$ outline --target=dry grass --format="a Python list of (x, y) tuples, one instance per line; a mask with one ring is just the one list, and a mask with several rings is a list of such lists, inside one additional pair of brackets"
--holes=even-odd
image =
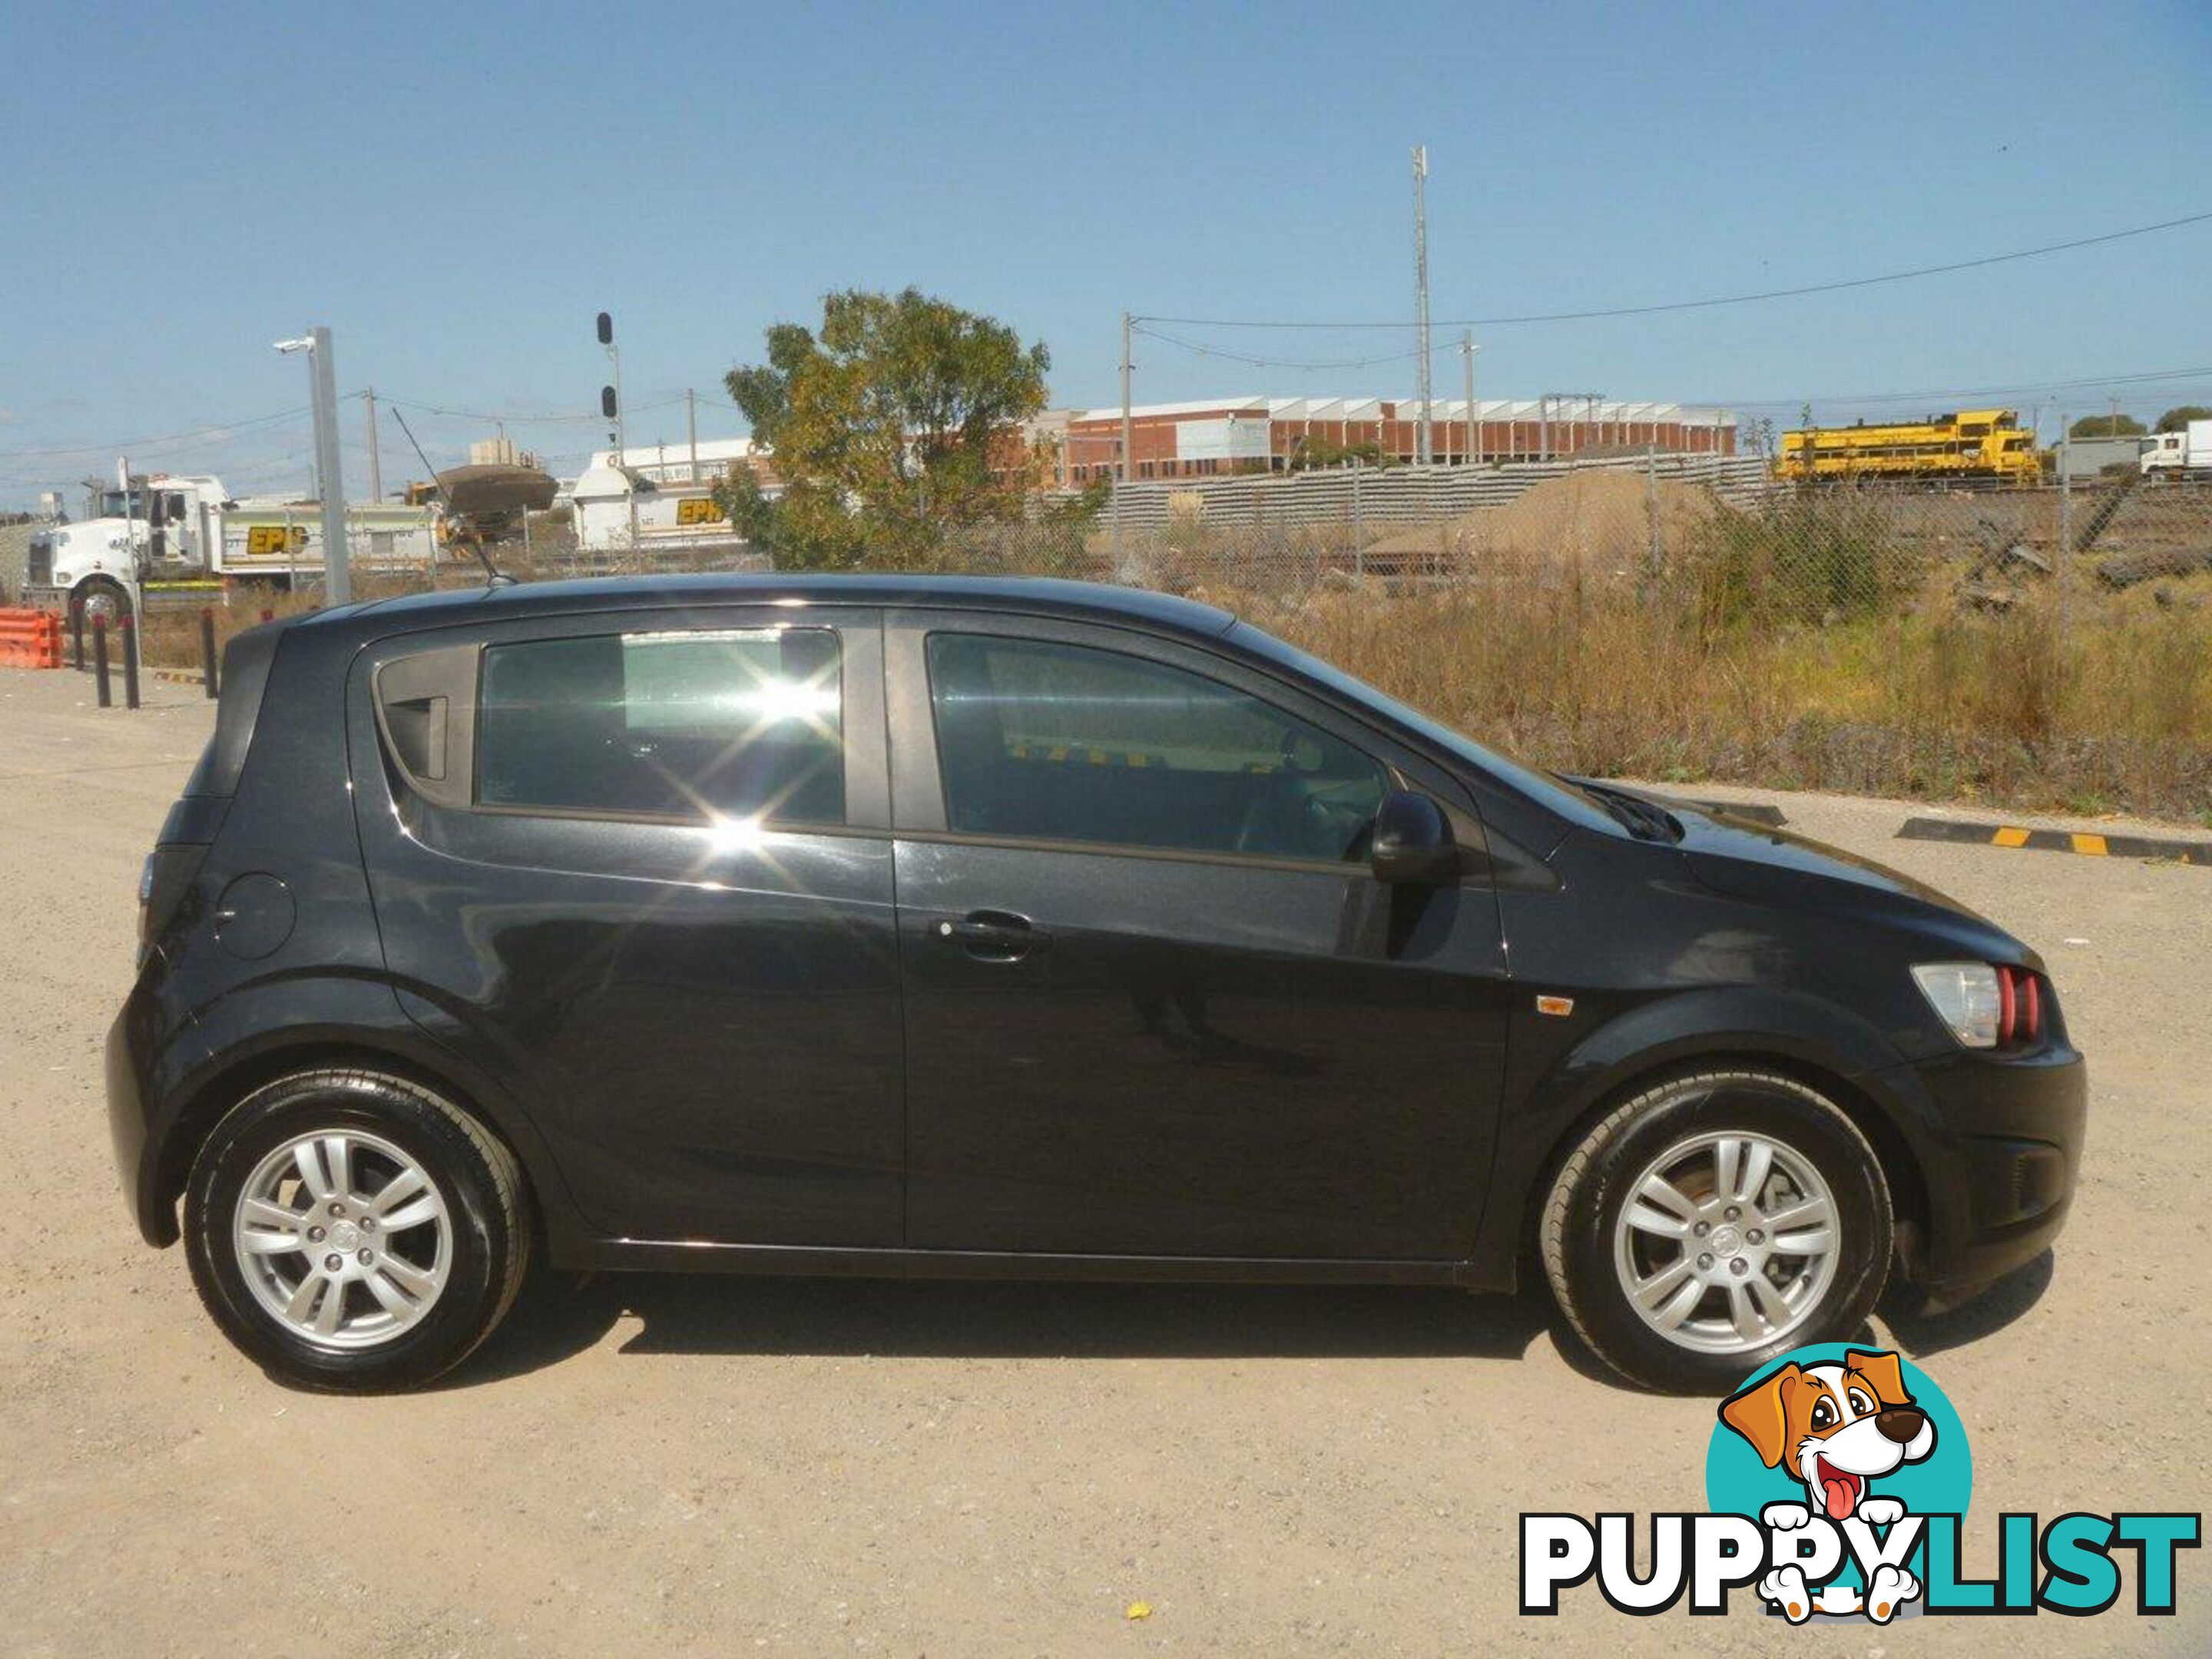
[(2055, 604), (2042, 595), (2000, 616), (1921, 609), (1822, 625), (1750, 618), (1708, 630), (1692, 605), (1576, 587), (1553, 593), (1528, 588), (1393, 597), (1376, 592), (1316, 592), (1295, 603), (1243, 602), (1253, 620), (1483, 739), (1559, 769), (1680, 781), (1705, 779), (2083, 812), (2120, 811), (2212, 824), (2212, 605), (2078, 600), (2063, 634)]

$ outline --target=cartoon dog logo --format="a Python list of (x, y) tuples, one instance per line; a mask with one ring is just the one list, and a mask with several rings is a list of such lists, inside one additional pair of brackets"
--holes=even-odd
[[(1760, 1519), (1774, 1531), (1790, 1532), (1807, 1526), (1816, 1513), (1838, 1524), (1854, 1516), (1871, 1526), (1892, 1526), (1907, 1513), (1901, 1501), (1870, 1495), (1871, 1480), (1929, 1456), (1936, 1444), (1936, 1428), (1906, 1389), (1897, 1354), (1848, 1350), (1842, 1364), (1790, 1364), (1721, 1403), (1720, 1419), (1749, 1443), (1769, 1468), (1786, 1468), (1806, 1488), (1812, 1504), (1778, 1503), (1765, 1506)], [(1917, 1579), (1900, 1567), (1877, 1566), (1863, 1592), (1849, 1585), (1830, 1585), (1812, 1595), (1799, 1566), (1778, 1566), (1759, 1581), (1758, 1594), (1796, 1625), (1813, 1614), (1864, 1614), (1882, 1624), (1923, 1592)]]

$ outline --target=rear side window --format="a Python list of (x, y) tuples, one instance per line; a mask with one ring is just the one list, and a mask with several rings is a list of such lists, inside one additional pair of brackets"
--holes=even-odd
[(759, 629), (602, 635), (489, 646), (483, 655), (477, 738), (477, 802), (487, 806), (688, 819), (741, 817), (824, 825), (845, 822), (841, 662), (836, 634), (827, 629)]
[(1327, 861), (1362, 855), (1374, 815), (1390, 785), (1385, 770), (1374, 758), (1264, 701), (1222, 683), (1145, 658), (1072, 643), (939, 633), (929, 637), (927, 656), (949, 827), (962, 833)]

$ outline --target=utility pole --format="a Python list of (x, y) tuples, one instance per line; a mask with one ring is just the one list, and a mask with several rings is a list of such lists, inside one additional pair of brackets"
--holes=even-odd
[(1416, 459), (1424, 465), (1432, 461), (1431, 331), (1425, 192), (1428, 163), (1425, 145), (1417, 145), (1413, 151), (1416, 342), (1420, 411), (1417, 428)]
[(685, 393), (687, 407), (687, 424), (690, 453), (690, 472), (692, 482), (696, 484), (699, 474), (698, 444), (696, 434), (696, 391), (688, 387)]
[(1474, 354), (1477, 349), (1472, 341), (1472, 331), (1464, 330), (1461, 347), (1463, 358), (1464, 392), (1468, 432), (1467, 465), (1474, 465), (1480, 459), (1480, 423), (1477, 416), (1474, 394), (1475, 389)]
[(1132, 399), (1133, 317), (1125, 310), (1121, 316), (1121, 356), (1120, 370), (1121, 404), (1120, 456), (1115, 489), (1112, 544), (1117, 578), (1127, 580), (1128, 575), (1123, 552), (1123, 496), (1133, 473), (1133, 412)]
[(2062, 650), (2070, 627), (2069, 570), (2072, 545), (2070, 431), (2064, 410), (2061, 409), (2057, 470), (2059, 482), (2058, 538), (2054, 564), (2054, 574), (2058, 596), (2059, 640)]
[(376, 394), (371, 386), (364, 392), (368, 477), (368, 499), (373, 505), (382, 501), (379, 438), (377, 426)]

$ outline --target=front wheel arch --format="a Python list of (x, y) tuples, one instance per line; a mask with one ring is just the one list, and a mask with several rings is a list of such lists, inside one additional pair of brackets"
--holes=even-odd
[(1900, 1233), (1910, 1228), (1923, 1239), (1931, 1223), (1932, 1201), (1918, 1163), (1893, 1118), (1872, 1096), (1844, 1073), (1796, 1053), (1732, 1045), (1652, 1058), (1627, 1074), (1613, 1078), (1582, 1109), (1559, 1125), (1526, 1193), (1512, 1261), (1515, 1285), (1544, 1283), (1540, 1243), (1544, 1201), (1565, 1162), (1592, 1129), (1621, 1103), (1673, 1077), (1690, 1073), (1736, 1068), (1778, 1073), (1828, 1097), (1873, 1147), (1889, 1194)]
[[(1654, 1338), (1620, 1310), (1613, 1265), (1592, 1269), (1590, 1251), (1603, 1245), (1589, 1228), (1633, 1189), (1621, 1178), (1620, 1158), (1639, 1159), (1637, 1138), (1680, 1138), (1683, 1126), (1668, 1127), (1664, 1118), (1708, 1110), (1712, 1093), (1695, 1085), (1718, 1083), (1747, 1093), (1748, 1103), (1722, 1109), (1735, 1123), (1781, 1115), (1796, 1119), (1774, 1152), (1778, 1172), (1791, 1152), (1802, 1159), (1824, 1139), (1832, 1163), (1827, 1172), (1839, 1221), (1856, 1206), (1878, 1248), (1844, 1276), (1815, 1289), (1816, 1306), (1802, 1316), (1854, 1325), (1871, 1307), (1898, 1267), (1900, 1212), (1888, 1165), (1829, 1079), (1753, 1059), (1715, 1057), (1655, 1067), (1614, 1090), (1575, 1124), (1533, 1197), (1531, 1226), (1532, 1268), (1583, 1348), (1610, 1371), (1636, 1384), (1670, 1391), (1706, 1392), (1740, 1374), (1734, 1352)], [(1795, 1343), (1825, 1339), (1785, 1329), (1741, 1363), (1757, 1366)], [(1680, 1273), (1697, 1245), (1686, 1238)], [(1755, 1122), (1748, 1133), (1774, 1135), (1772, 1127)], [(1820, 1153), (1809, 1153), (1816, 1182)]]

